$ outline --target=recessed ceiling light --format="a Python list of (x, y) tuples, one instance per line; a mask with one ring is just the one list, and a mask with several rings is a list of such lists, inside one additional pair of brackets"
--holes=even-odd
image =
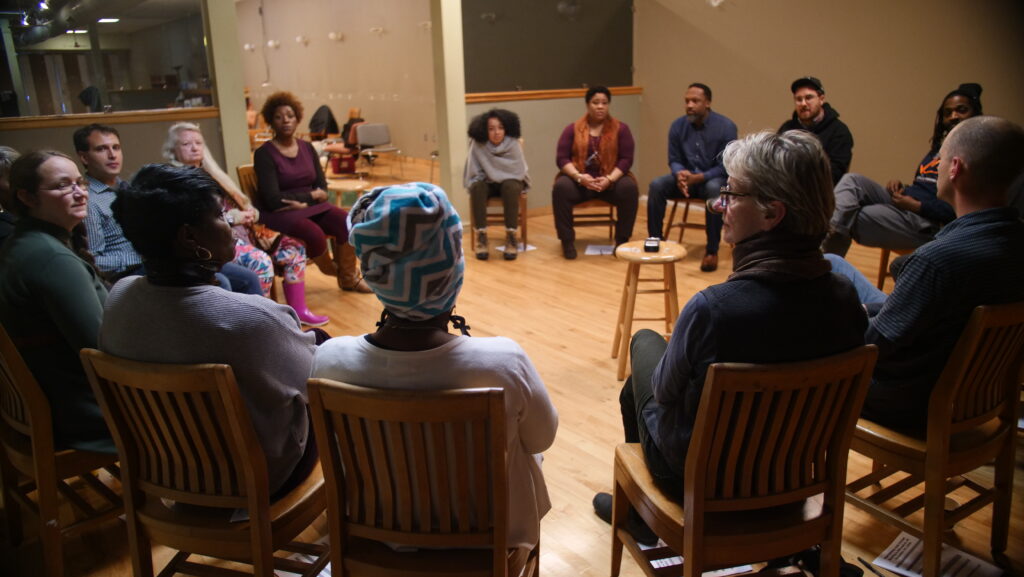
[(65, 31), (68, 34), (86, 34), (89, 32), (86, 30), (80, 29), (76, 29), (72, 30), (70, 29)]
[(99, 23), (115, 23), (119, 22), (119, 18), (101, 18), (96, 21)]

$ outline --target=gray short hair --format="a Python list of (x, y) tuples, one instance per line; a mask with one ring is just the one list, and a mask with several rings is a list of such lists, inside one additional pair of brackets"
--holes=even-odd
[(778, 227), (782, 231), (822, 237), (826, 234), (834, 208), (834, 199), (829, 160), (817, 138), (811, 133), (801, 130), (794, 130), (779, 134), (765, 131), (749, 135), (727, 145), (723, 154), (723, 163), (730, 177), (746, 185), (760, 206), (767, 209), (769, 201), (779, 201), (786, 206), (786, 215)]

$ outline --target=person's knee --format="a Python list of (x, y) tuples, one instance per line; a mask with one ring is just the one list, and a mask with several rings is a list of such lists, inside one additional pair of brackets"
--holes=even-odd
[(664, 345), (665, 341), (662, 335), (650, 329), (642, 329), (633, 334), (630, 344), (630, 350), (631, 356), (635, 357), (634, 351), (650, 348), (655, 346)]
[(517, 195), (522, 193), (524, 187), (522, 181), (510, 179), (502, 182), (500, 186), (501, 193), (502, 195), (511, 194)]

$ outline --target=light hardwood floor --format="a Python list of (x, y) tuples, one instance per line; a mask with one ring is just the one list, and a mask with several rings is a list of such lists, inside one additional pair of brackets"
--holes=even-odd
[[(605, 228), (583, 228), (578, 233), (579, 260), (563, 260), (549, 211), (531, 211), (529, 240), (538, 248), (509, 263), (495, 251), (486, 263), (468, 255), (465, 284), (456, 311), (467, 318), (474, 336), (503, 335), (520, 343), (536, 365), (560, 414), (560, 426), (555, 443), (545, 455), (544, 469), (553, 507), (542, 523), (542, 573), (548, 577), (609, 575), (610, 527), (592, 514), (591, 499), (596, 492), (610, 490), (613, 447), (623, 439), (617, 399), (621, 383), (615, 379), (616, 364), (610, 353), (626, 264), (608, 256), (582, 256), (585, 243), (608, 244)], [(314, 268), (308, 274), (309, 303), (313, 311), (332, 317), (325, 329), (333, 335), (361, 334), (373, 330), (382, 308), (373, 296), (344, 292)], [(66, 542), (69, 576), (108, 577), (130, 574), (123, 524), (118, 521)], [(871, 561), (899, 532), (847, 506), (843, 547), (846, 560), (855, 563), (858, 556)], [(681, 305), (707, 285), (724, 281), (732, 265), (730, 249), (722, 247), (720, 269), (712, 274), (698, 271), (704, 244), (701, 232), (690, 230), (684, 239), (689, 255), (677, 268)], [(1007, 554), (1015, 574), (1024, 574), (1024, 450), (1018, 446), (1010, 544)], [(988, 543), (991, 512), (987, 509), (957, 526), (952, 541), (970, 553), (991, 561)], [(37, 575), (39, 547), (31, 542), (12, 552), (8, 546), (0, 553), (0, 575)], [(876, 273), (878, 251), (854, 245), (849, 259), (872, 279)], [(639, 297), (638, 316), (658, 316), (661, 311), (661, 296)], [(404, 178), (427, 180), (430, 165), (406, 162)], [(869, 467), (865, 459), (853, 454), (850, 463), (851, 475)], [(622, 575), (641, 575), (633, 560), (625, 558)], [(633, 238), (642, 237), (646, 227), (642, 205)], [(172, 552), (157, 546), (153, 552), (160, 567)], [(500, 228), (490, 228), (492, 246), (502, 242)], [(322, 517), (318, 531), (327, 530)]]

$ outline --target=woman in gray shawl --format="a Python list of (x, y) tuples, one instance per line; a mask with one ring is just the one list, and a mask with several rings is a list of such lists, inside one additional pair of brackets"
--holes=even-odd
[(516, 260), (518, 249), (519, 198), (529, 186), (528, 170), (519, 139), (521, 134), (519, 117), (512, 111), (501, 109), (492, 109), (472, 119), (467, 133), (472, 139), (465, 168), (464, 185), (470, 192), (473, 221), (478, 228), (474, 231), (474, 251), (476, 258), (484, 260), (488, 259), (488, 241), (486, 231), (486, 209), (488, 198), (501, 196), (504, 208), (504, 220), (507, 231), (503, 256), (505, 260)]

